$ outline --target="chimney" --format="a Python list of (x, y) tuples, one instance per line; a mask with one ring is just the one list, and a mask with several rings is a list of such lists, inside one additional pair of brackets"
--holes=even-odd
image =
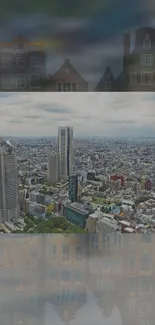
[(123, 43), (124, 47), (124, 56), (127, 57), (130, 53), (130, 33), (125, 33), (124, 36), (124, 45)]

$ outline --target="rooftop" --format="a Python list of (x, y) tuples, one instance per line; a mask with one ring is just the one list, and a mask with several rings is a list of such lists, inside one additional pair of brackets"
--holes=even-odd
[(76, 203), (78, 202), (73, 202), (69, 207), (78, 211), (84, 214), (87, 214), (89, 212), (89, 208), (86, 204)]
[(98, 223), (102, 224), (100, 223), (105, 224), (116, 229), (118, 229), (118, 225), (116, 221), (115, 220), (111, 220), (106, 217), (104, 217), (96, 223), (100, 224)]

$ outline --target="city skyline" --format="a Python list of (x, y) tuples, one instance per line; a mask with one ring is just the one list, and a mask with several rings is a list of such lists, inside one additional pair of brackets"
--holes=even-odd
[(155, 120), (154, 105), (155, 93), (132, 93), (132, 97), (130, 93), (80, 93), (80, 97), (78, 93), (61, 93), (61, 97), (58, 93), (44, 93), (44, 97), (41, 93), (0, 93), (0, 111), (1, 117), (0, 126), (1, 132), (0, 136), (35, 136), (39, 137), (46, 136), (57, 136), (57, 127), (73, 126), (75, 131), (75, 137), (88, 137), (92, 136), (101, 137), (151, 137), (155, 136), (154, 124)]

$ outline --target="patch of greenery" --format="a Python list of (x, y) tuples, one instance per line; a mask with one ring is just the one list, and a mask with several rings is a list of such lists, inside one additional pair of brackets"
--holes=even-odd
[[(44, 220), (40, 222), (37, 220), (38, 223), (36, 225), (36, 222), (34, 227), (33, 227), (31, 222), (27, 217), (26, 221), (27, 223), (23, 231), (23, 233), (27, 233), (27, 232), (36, 234), (39, 233), (85, 233), (85, 230), (73, 225), (63, 217), (52, 217), (52, 218), (48, 220)], [(14, 233), (19, 233), (19, 231), (15, 231)], [(32, 216), (31, 218), (33, 218)], [(32, 226), (33, 228), (32, 230)], [(20, 232), (21, 234), (21, 231)]]

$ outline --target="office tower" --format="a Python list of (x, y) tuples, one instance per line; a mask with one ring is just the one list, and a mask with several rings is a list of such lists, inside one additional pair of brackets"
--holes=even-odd
[(59, 127), (58, 130), (58, 147), (60, 167), (60, 176), (61, 178), (65, 178), (70, 175), (73, 171), (74, 149), (73, 151), (73, 128), (71, 127)]
[(17, 170), (17, 166), (15, 150), (9, 141), (10, 140), (4, 141), (1, 137), (0, 142), (0, 222), (6, 222), (6, 221), (10, 222), (12, 219), (17, 220), (19, 217), (19, 213), (18, 192), (18, 187)]
[(71, 201), (72, 202), (77, 202), (78, 190), (78, 176), (77, 174), (73, 174), (69, 176), (69, 198)]
[(58, 153), (51, 153), (48, 158), (48, 181), (50, 185), (54, 185), (58, 182), (59, 178), (59, 157)]

